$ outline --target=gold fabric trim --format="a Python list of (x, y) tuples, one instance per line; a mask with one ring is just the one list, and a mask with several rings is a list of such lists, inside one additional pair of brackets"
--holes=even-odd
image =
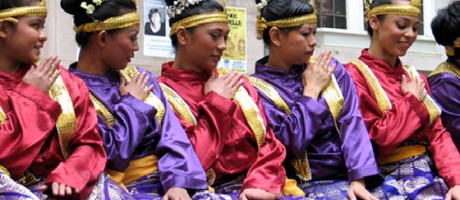
[(434, 76), (438, 74), (444, 73), (448, 73), (453, 75), (460, 79), (460, 70), (455, 64), (448, 62), (443, 62), (438, 65), (438, 67), (427, 77), (431, 77)]
[(408, 146), (398, 147), (391, 155), (382, 157), (383, 156), (379, 156), (377, 160), (379, 165), (383, 165), (385, 164), (392, 163), (404, 160), (409, 158), (412, 157), (424, 154), (427, 150), (427, 147), (423, 145), (410, 145)]
[(107, 125), (110, 127), (111, 127), (115, 124), (115, 120), (116, 121), (114, 117), (102, 102), (100, 102), (91, 92), (89, 95), (92, 102), (96, 110), (97, 114), (103, 118), (106, 125)]
[(409, 4), (388, 4), (377, 6), (371, 9), (370, 8), (370, 4), (373, 2), (366, 1), (366, 15), (369, 19), (372, 15), (384, 15), (388, 14), (393, 15), (408, 15), (418, 17), (420, 17), (421, 13), (421, 4), (420, 0), (411, 0)]
[(244, 87), (240, 87), (237, 91), (233, 99), (238, 103), (241, 108), (244, 115), (251, 129), (255, 135), (257, 143), (259, 149), (261, 148), (265, 140), (266, 132), (266, 128), (263, 119), (260, 114), (260, 111), (257, 105)]
[(130, 13), (119, 16), (109, 18), (103, 21), (96, 21), (84, 24), (74, 29), (76, 33), (85, 32), (95, 32), (105, 30), (109, 30), (125, 28), (140, 23), (140, 17), (138, 13), (137, 12), (134, 12)]
[(170, 31), (170, 36), (174, 35), (180, 27), (189, 28), (198, 26), (203, 24), (212, 23), (228, 23), (228, 16), (226, 13), (220, 12), (213, 12), (211, 13), (206, 13), (194, 15), (183, 19), (172, 24)]
[(376, 98), (377, 102), (378, 105), (382, 113), (392, 108), (391, 103), (386, 94), (386, 93), (380, 84), (377, 78), (371, 70), (365, 63), (360, 60), (355, 60), (351, 62), (351, 63), (356, 66), (356, 67), (363, 75), (367, 82), (371, 88), (370, 88), (373, 92)]
[[(157, 111), (156, 115), (155, 116), (158, 122), (159, 126), (161, 126), (165, 113), (165, 107), (162, 101), (155, 95), (151, 92), (144, 98), (143, 102), (147, 104), (153, 106)], [(128, 82), (130, 82), (134, 76), (138, 75), (139, 73), (136, 68), (136, 67), (132, 65), (128, 65), (125, 69), (119, 71), (122, 77)]]
[(276, 89), (270, 84), (259, 78), (253, 77), (249, 77), (250, 82), (258, 89), (263, 92), (266, 96), (270, 98), (278, 109), (284, 111), (285, 115), (290, 115), (293, 113), (292, 112), (287, 104)]
[(317, 23), (317, 19), (316, 12), (313, 12), (315, 13), (300, 16), (283, 19), (268, 22), (267, 20), (260, 15), (257, 16), (256, 24), (257, 34), (257, 39), (262, 39), (264, 30), (268, 28), (269, 27), (276, 27), (281, 28), (296, 27), (304, 25), (302, 24)]
[(59, 76), (51, 87), (49, 91), (49, 96), (53, 99), (60, 104), (62, 111), (56, 123), (56, 127), (58, 132), (61, 149), (64, 158), (68, 158), (70, 155), (69, 143), (74, 139), (77, 129), (77, 122), (72, 100), (63, 80), (61, 76)]
[(11, 176), (11, 175), (7, 169), (1, 165), (0, 166), (0, 172), (1, 172), (7, 175), (7, 176)]
[(211, 168), (207, 170), (206, 173), (207, 181), (209, 186), (212, 186), (215, 182), (217, 175), (216, 177), (216, 173), (214, 169), (212, 168)]
[[(432, 125), (441, 114), (441, 110), (429, 94), (427, 94), (426, 97), (423, 102), (425, 105), (429, 113), (430, 121), (430, 125)], [(411, 77), (411, 79), (415, 79), (416, 78), (420, 79), (420, 76), (414, 66), (409, 65), (405, 65), (404, 68), (409, 74)]]
[(164, 84), (160, 83), (160, 86), (164, 93), (168, 101), (171, 105), (171, 106), (174, 110), (180, 117), (182, 119), (189, 123), (193, 124), (195, 126), (197, 125), (197, 121), (194, 115), (188, 105), (173, 89), (168, 86)]
[(6, 122), (8, 119), (6, 114), (0, 106), (0, 123)]
[(338, 133), (340, 133), (340, 130), (338, 125), (338, 121), (341, 113), (343, 109), (344, 102), (344, 98), (341, 90), (337, 82), (336, 78), (334, 74), (333, 73), (330, 81), (324, 90), (322, 91), (322, 95), (325, 99), (331, 113), (333, 117), (336, 129), (337, 129)]
[(159, 159), (154, 155), (150, 155), (142, 158), (136, 159), (131, 160), (129, 163), (127, 167), (123, 172), (111, 169), (106, 168), (105, 172), (110, 175), (110, 179), (111, 179), (119, 185), (123, 187), (124, 188), (126, 188), (125, 184), (135, 181), (141, 178), (154, 172), (158, 171), (158, 161)]
[(0, 11), (0, 19), (4, 19), (15, 23), (18, 21), (13, 17), (24, 16), (46, 16), (47, 14), (46, 4), (45, 0), (42, 0), (39, 4), (32, 6), (28, 6), (12, 8), (7, 9), (3, 10)]

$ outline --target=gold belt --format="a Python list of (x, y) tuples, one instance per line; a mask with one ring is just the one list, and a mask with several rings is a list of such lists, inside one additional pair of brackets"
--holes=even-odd
[(408, 145), (410, 146), (405, 146), (397, 148), (391, 155), (384, 157), (379, 157), (378, 159), (378, 163), (379, 165), (391, 163), (403, 160), (412, 157), (424, 154), (427, 150), (426, 146), (422, 145)]

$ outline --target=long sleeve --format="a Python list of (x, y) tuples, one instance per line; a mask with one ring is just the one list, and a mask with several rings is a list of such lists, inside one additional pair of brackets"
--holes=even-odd
[(264, 126), (266, 127), (266, 133), (265, 140), (258, 152), (256, 160), (250, 168), (244, 181), (242, 190), (249, 188), (259, 188), (274, 193), (278, 193), (280, 192), (285, 180), (286, 174), (283, 164), (286, 154), (285, 148), (281, 142), (277, 140), (272, 130), (268, 124), (261, 100), (255, 88), (251, 85), (246, 78), (243, 85), (249, 93), (252, 98), (257, 105), (264, 122)]
[[(377, 103), (376, 98), (366, 82), (365, 78), (363, 76), (352, 64), (348, 64), (346, 68), (354, 80), (358, 94), (360, 103), (360, 109), (367, 127), (370, 135), (370, 139), (378, 145), (378, 154), (381, 156), (385, 156), (391, 154), (400, 144), (411, 136), (425, 124), (429, 124), (429, 115), (423, 103), (422, 103), (413, 95), (409, 93), (405, 94), (401, 99), (393, 100), (391, 104), (392, 108), (382, 113)], [(393, 87), (401, 87), (397, 85)]]
[(7, 116), (8, 120), (0, 124), (0, 145), (2, 149), (0, 152), (0, 164), (7, 168), (14, 179), (18, 179), (27, 169), (38, 154), (48, 138), (55, 128), (56, 121), (61, 111), (60, 105), (49, 97), (48, 95), (37, 88), (26, 83), (21, 82), (15, 86), (6, 88), (0, 85), (0, 105)]
[(47, 177), (45, 184), (56, 182), (65, 184), (81, 191), (80, 198), (86, 198), (105, 167), (106, 161), (106, 156), (101, 139), (98, 132), (96, 112), (89, 98), (89, 91), (85, 84), (78, 78), (72, 75), (66, 70), (62, 68), (61, 71), (61, 75), (66, 82), (66, 86), (68, 89), (72, 99), (77, 120), (77, 129), (76, 134), (69, 146), (71, 153), (70, 157), (58, 165)]
[[(341, 89), (344, 99), (343, 109), (341, 113), (338, 121), (342, 143), (341, 142), (342, 151), (344, 155), (345, 161), (348, 171), (348, 176), (350, 181), (354, 181), (379, 174), (372, 147), (367, 130), (360, 112), (359, 109), (359, 102), (357, 93), (353, 81), (350, 76), (345, 70), (341, 64), (337, 62), (337, 66), (335, 74), (337, 78), (337, 81)], [(359, 148), (359, 152), (355, 150)]]

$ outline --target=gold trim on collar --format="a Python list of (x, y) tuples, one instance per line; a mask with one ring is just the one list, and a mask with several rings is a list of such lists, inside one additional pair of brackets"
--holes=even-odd
[(253, 77), (252, 76), (248, 78), (253, 85), (255, 87), (265, 94), (266, 96), (270, 98), (278, 109), (283, 111), (286, 115), (291, 115), (292, 113), (291, 109), (290, 108), (285, 101), (281, 96), (277, 90), (270, 84), (263, 80), (259, 78)]
[[(155, 116), (157, 120), (159, 126), (161, 126), (165, 113), (165, 107), (162, 101), (155, 95), (151, 92), (144, 98), (143, 102), (149, 105), (154, 107), (157, 111)], [(138, 75), (139, 73), (135, 66), (131, 65), (129, 65), (124, 69), (119, 71), (122, 77), (128, 82), (130, 82), (134, 76)]]
[(276, 27), (281, 28), (296, 27), (304, 25), (302, 24), (317, 23), (317, 19), (316, 12), (313, 13), (284, 19), (283, 19), (272, 21), (268, 21), (260, 15), (257, 16), (256, 24), (257, 34), (257, 39), (262, 39), (264, 30), (268, 28), (269, 27)]
[(427, 77), (431, 77), (434, 76), (438, 74), (444, 73), (448, 73), (453, 75), (460, 79), (460, 69), (454, 64), (450, 62), (443, 62), (438, 65), (438, 67)]
[(85, 32), (95, 32), (105, 30), (109, 30), (125, 28), (140, 23), (140, 17), (138, 13), (137, 12), (134, 12), (130, 13), (119, 16), (109, 18), (103, 21), (96, 21), (84, 24), (74, 29), (76, 33)]
[(92, 102), (98, 115), (102, 117), (103, 118), (106, 125), (110, 127), (111, 127), (115, 124), (115, 120), (116, 121), (114, 117), (102, 102), (97, 99), (91, 92), (89, 95)]
[(17, 19), (13, 18), (15, 17), (22, 16), (45, 16), (47, 15), (47, 11), (46, 4), (45, 0), (42, 0), (39, 4), (32, 6), (27, 6), (11, 8), (3, 10), (0, 11), (0, 19), (3, 19), (10, 22), (17, 23)]
[(370, 10), (371, 1), (366, 1), (366, 15), (369, 19), (372, 15), (384, 15), (388, 14), (393, 15), (408, 15), (418, 17), (421, 15), (421, 4), (420, 0), (411, 0), (409, 4), (388, 4), (377, 6), (371, 9)]
[(164, 93), (168, 101), (173, 109), (180, 117), (182, 119), (189, 123), (193, 124), (195, 126), (197, 125), (197, 121), (194, 115), (188, 105), (173, 89), (166, 85), (160, 82), (160, 86)]
[[(428, 93), (426, 96), (426, 97), (423, 102), (425, 105), (429, 113), (430, 121), (430, 125), (431, 125), (438, 119), (441, 114), (442, 111), (441, 110), (434, 101)], [(414, 66), (410, 65), (405, 65), (404, 68), (409, 74), (411, 77), (411, 79), (419, 79), (421, 78), (418, 72)]]
[(58, 132), (59, 140), (63, 156), (67, 159), (70, 156), (71, 152), (69, 147), (70, 143), (74, 140), (76, 134), (77, 128), (77, 121), (74, 109), (72, 100), (64, 82), (61, 76), (59, 76), (51, 87), (49, 91), (49, 96), (53, 99), (60, 104), (62, 111), (56, 123), (56, 127)]
[(6, 122), (8, 119), (6, 114), (0, 106), (0, 123)]
[(189, 28), (198, 26), (203, 24), (212, 23), (228, 23), (228, 16), (226, 13), (222, 12), (213, 12), (211, 13), (205, 13), (191, 16), (178, 21), (172, 24), (170, 32), (170, 36), (174, 35), (180, 27)]

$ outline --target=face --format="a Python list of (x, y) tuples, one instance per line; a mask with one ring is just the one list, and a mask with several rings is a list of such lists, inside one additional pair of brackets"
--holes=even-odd
[(407, 52), (407, 51), (415, 41), (417, 37), (418, 32), (419, 22), (420, 21), (418, 17), (402, 15), (385, 15), (383, 20), (373, 19), (375, 24), (371, 25), (374, 31), (373, 41), (381, 47), (384, 53), (390, 56), (404, 56)]
[(183, 46), (185, 51), (187, 55), (192, 55), (188, 59), (193, 66), (197, 66), (203, 69), (212, 69), (216, 68), (218, 63), (227, 47), (226, 44), (228, 36), (230, 31), (229, 28), (228, 23), (209, 23), (198, 26), (193, 32), (186, 32), (190, 36), (187, 40), (187, 44)]
[(153, 13), (150, 20), (151, 20), (151, 22), (155, 25), (160, 25), (161, 21), (161, 19), (160, 14), (156, 12), (157, 13)]
[(139, 24), (137, 24), (120, 30), (112, 34), (108, 34), (107, 39), (107, 44), (103, 50), (104, 54), (104, 62), (113, 69), (117, 70), (125, 68), (134, 56), (134, 52), (139, 50), (138, 39), (139, 28)]
[(299, 29), (292, 30), (286, 33), (282, 33), (281, 40), (281, 51), (279, 51), (284, 53), (284, 56), (283, 56), (290, 65), (301, 65), (307, 62), (313, 54), (315, 49), (316, 43), (316, 39), (315, 35), (317, 26), (316, 23), (311, 23), (309, 24), (305, 24)]
[(44, 32), (45, 17), (19, 17), (18, 22), (10, 27), (6, 37), (5, 44), (5, 48), (8, 49), (7, 53), (14, 63), (21, 64), (26, 64), (28, 65), (36, 63), (39, 59), (41, 51), (47, 39), (47, 37)]

